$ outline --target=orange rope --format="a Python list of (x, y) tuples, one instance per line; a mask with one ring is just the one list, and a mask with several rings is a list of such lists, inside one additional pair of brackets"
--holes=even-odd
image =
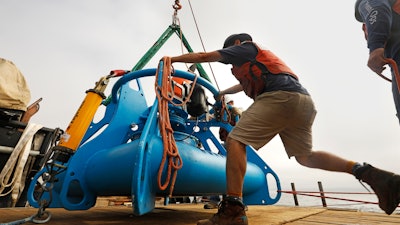
[[(355, 193), (349, 192), (314, 192), (296, 191), (288, 191), (278, 190), (278, 192), (289, 194), (294, 194), (312, 197), (315, 197), (322, 198), (321, 195), (315, 195), (318, 194), (372, 194), (374, 193), (362, 192), (353, 192)], [(378, 202), (374, 202), (359, 200), (350, 199), (333, 197), (324, 196), (323, 198), (328, 199), (339, 200), (353, 202), (368, 204), (379, 204)]]
[[(322, 198), (328, 199), (339, 200), (353, 202), (368, 204), (379, 204), (378, 202), (374, 202), (358, 200), (342, 198), (332, 197), (325, 196)], [(308, 194), (302, 193), (304, 194), (298, 194), (300, 195), (312, 197), (316, 197), (321, 198), (321, 196), (319, 195)]]
[[(173, 130), (170, 123), (169, 113), (168, 108), (168, 103), (172, 101), (172, 97), (169, 97), (169, 88), (172, 82), (171, 75), (171, 61), (169, 57), (164, 57), (162, 60), (164, 63), (162, 74), (161, 86), (158, 85), (158, 80), (160, 79), (158, 76), (160, 67), (157, 70), (155, 88), (158, 101), (159, 117), (159, 127), (163, 142), (164, 149), (163, 154), (158, 173), (158, 185), (160, 190), (166, 190), (166, 189), (170, 183), (170, 190), (169, 195), (171, 196), (173, 191), (177, 175), (177, 171), (182, 168), (183, 164), (182, 160), (179, 153), (173, 134)], [(164, 182), (162, 182), (162, 174), (167, 160), (168, 160), (167, 169), (167, 176)], [(172, 174), (172, 180), (170, 179)]]
[[(397, 64), (393, 59), (387, 58), (386, 57), (385, 62), (391, 66), (394, 72), (395, 76), (396, 83), (397, 85), (398, 91), (400, 94), (400, 74), (398, 69)], [(380, 76), (384, 79), (390, 82), (392, 82), (393, 81), (382, 74), (377, 74)]]
[(315, 191), (290, 191), (278, 190), (277, 192), (292, 194), (301, 194), (305, 193), (314, 194), (361, 194), (359, 195), (366, 194), (375, 194), (371, 192), (331, 192), (323, 191), (325, 192)]

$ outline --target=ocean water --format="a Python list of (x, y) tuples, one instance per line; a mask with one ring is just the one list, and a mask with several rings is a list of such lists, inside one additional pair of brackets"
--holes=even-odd
[[(379, 212), (384, 213), (377, 204), (378, 200), (375, 194), (367, 193), (342, 193), (337, 193), (334, 192), (330, 193), (325, 193), (325, 199), (327, 208), (342, 209), (348, 209), (360, 211), (365, 212)], [(315, 196), (311, 196), (297, 195), (298, 204), (299, 206), (314, 207), (323, 207), (321, 198), (318, 193), (310, 193), (310, 195), (317, 195)], [(281, 198), (275, 205), (288, 206), (295, 206), (293, 194), (289, 193), (282, 193)], [(400, 212), (399, 206), (392, 214), (399, 214)]]

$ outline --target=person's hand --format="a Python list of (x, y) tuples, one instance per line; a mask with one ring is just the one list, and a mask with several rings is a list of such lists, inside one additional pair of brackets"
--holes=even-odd
[(365, 23), (362, 24), (362, 29), (364, 33), (365, 40), (369, 41), (368, 40), (368, 33), (367, 28)]
[(384, 66), (388, 63), (387, 62), (384, 57), (384, 48), (378, 48), (370, 52), (370, 53), (368, 61), (368, 64), (367, 64), (370, 69), (379, 75), (381, 75), (385, 68)]
[(222, 97), (225, 95), (219, 94), (218, 95), (214, 95), (214, 99), (218, 102), (222, 101)]

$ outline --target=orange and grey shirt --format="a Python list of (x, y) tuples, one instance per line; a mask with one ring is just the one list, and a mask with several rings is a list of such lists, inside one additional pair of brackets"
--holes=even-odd
[(222, 57), (221, 63), (232, 65), (232, 73), (238, 80), (243, 87), (244, 92), (250, 97), (254, 99), (261, 93), (281, 90), (284, 91), (298, 92), (304, 94), (308, 94), (307, 90), (300, 84), (297, 77), (287, 65), (270, 51), (259, 48), (254, 42), (245, 42), (240, 45), (236, 45), (219, 50), (218, 50)]

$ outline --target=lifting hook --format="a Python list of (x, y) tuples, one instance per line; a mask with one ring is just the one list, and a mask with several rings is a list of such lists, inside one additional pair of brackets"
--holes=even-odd
[(172, 6), (175, 10), (176, 11), (181, 9), (182, 7), (182, 6), (179, 1), (180, 0), (175, 0), (175, 4)]

